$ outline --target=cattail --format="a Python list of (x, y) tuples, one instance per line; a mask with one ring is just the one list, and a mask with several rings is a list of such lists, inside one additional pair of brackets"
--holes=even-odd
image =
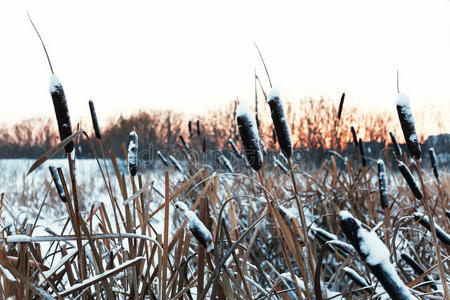
[(281, 169), (284, 173), (288, 173), (288, 170), (286, 166), (280, 161), (275, 157), (273, 157), (274, 161), (274, 162), (277, 166), (281, 168)]
[(206, 139), (204, 136), (202, 143), (202, 153), (205, 153), (206, 151), (207, 141), (206, 143)]
[(351, 132), (353, 139), (353, 140), (355, 147), (358, 147), (358, 141), (355, 129), (352, 125), (351, 128)]
[(261, 169), (263, 163), (263, 159), (259, 143), (259, 139), (255, 121), (253, 117), (251, 116), (250, 111), (246, 105), (240, 104), (237, 109), (237, 122), (242, 142), (243, 143), (247, 158), (248, 161), (254, 170), (257, 171)]
[(360, 221), (356, 219), (347, 211), (341, 211), (339, 214), (341, 218), (340, 226), (348, 239), (375, 276), (383, 286), (385, 290), (392, 299), (414, 299), (409, 290), (399, 277), (390, 261), (390, 252), (374, 231), (368, 231), (360, 226)]
[(168, 162), (167, 160), (159, 150), (156, 152), (158, 156), (164, 164), (164, 165), (168, 167)]
[(367, 165), (367, 163), (365, 155), (365, 149), (364, 144), (361, 138), (359, 140), (358, 146), (359, 144), (359, 148), (361, 159), (361, 163), (363, 167), (366, 167)]
[(409, 103), (409, 98), (405, 94), (401, 93), (398, 96), (396, 103), (398, 115), (408, 150), (411, 157), (416, 160), (420, 160), (421, 156), (421, 149), (415, 127), (415, 122), (413, 117), (411, 111)]
[(181, 135), (179, 135), (179, 137), (186, 151), (189, 151), (190, 148), (188, 142), (187, 144), (183, 136)]
[(205, 248), (207, 252), (211, 252), (214, 246), (212, 236), (210, 232), (203, 223), (197, 216), (193, 211), (189, 210), (186, 204), (178, 200), (174, 205), (184, 215), (185, 219), (189, 222), (187, 226), (193, 235), (199, 243), (199, 244)]
[(261, 148), (264, 155), (265, 156), (267, 156), (267, 149), (263, 138), (261, 136), (260, 140)]
[(176, 158), (171, 155), (169, 155), (169, 158), (176, 168), (182, 173), (184, 173), (183, 169), (182, 168), (178, 161), (177, 162)]
[(398, 167), (400, 171), (414, 195), (417, 199), (421, 200), (423, 197), (422, 193), (415, 179), (409, 169), (403, 162), (399, 161), (398, 163)]
[(135, 176), (137, 172), (138, 164), (138, 136), (136, 132), (132, 131), (129, 136), (128, 158), (129, 171), (132, 176)]
[(100, 130), (96, 113), (94, 104), (92, 100), (89, 100), (89, 105), (92, 121), (95, 134), (95, 135), (97, 139), (101, 139), (102, 138)]
[(402, 151), (393, 132), (391, 131), (389, 132), (391, 139), (391, 140), (393, 144), (395, 153), (398, 159), (401, 159), (402, 155)]
[(445, 210), (445, 214), (450, 221), (450, 210)]
[(234, 170), (230, 162), (227, 157), (222, 154), (219, 157), (219, 162), (224, 165), (229, 172), (233, 173), (234, 171)]
[(188, 122), (188, 126), (189, 136), (191, 139), (193, 135), (192, 128), (192, 123), (190, 119)]
[[(414, 271), (417, 275), (421, 275), (426, 272), (425, 271), (415, 260), (406, 253), (402, 252), (404, 253), (401, 253), (401, 257)], [(423, 279), (424, 281), (428, 282), (432, 281), (429, 276), (426, 275)], [(433, 282), (431, 285), (431, 289), (432, 287), (435, 291), (437, 288), (436, 286)]]
[(49, 166), (49, 169), (52, 177), (55, 184), (56, 189), (60, 198), (62, 202), (67, 202), (67, 199), (62, 185), (60, 177), (55, 166)]
[[(436, 235), (444, 244), (449, 245), (450, 245), (450, 235), (445, 232), (439, 225), (435, 224), (434, 228), (435, 226)], [(416, 220), (417, 221), (429, 231), (431, 231), (430, 223), (429, 220), (428, 216), (425, 215), (417, 212), (413, 214), (413, 215)]]
[(196, 122), (197, 131), (197, 135), (200, 136), (201, 134), (200, 124), (200, 120), (198, 118)]
[(276, 144), (277, 142), (277, 137), (275, 128), (272, 128), (272, 132), (273, 144)]
[(229, 137), (228, 142), (232, 149), (234, 154), (239, 158), (243, 157), (242, 156), (242, 155), (238, 149), (234, 141), (230, 138)]
[[(61, 83), (56, 75), (52, 74), (50, 78), (49, 92), (50, 92), (52, 98), (57, 121), (58, 125), (59, 133), (61, 141), (69, 137), (72, 133), (71, 123), (65, 94)], [(64, 148), (66, 153), (72, 152), (74, 145), (71, 140)]]
[(380, 197), (381, 207), (384, 209), (388, 207), (387, 187), (386, 174), (386, 170), (384, 162), (380, 159), (377, 164), (378, 166), (378, 175), (379, 185)]
[(271, 111), (271, 115), (278, 140), (281, 149), (283, 154), (288, 158), (292, 155), (292, 147), (289, 127), (287, 122), (282, 103), (277, 90), (272, 88), (269, 95), (268, 101)]
[(431, 163), (434, 175), (437, 178), (439, 178), (438, 166), (437, 165), (436, 156), (434, 148), (430, 148), (429, 151)]
[(370, 294), (372, 294), (372, 288), (368, 287), (367, 283), (357, 272), (352, 269), (348, 267), (344, 267), (344, 269), (343, 269), (346, 275), (352, 279), (356, 284), (362, 288), (366, 288), (364, 289)]
[(337, 117), (339, 121), (341, 119), (341, 115), (342, 113), (345, 96), (345, 93), (343, 93), (341, 97), (339, 107)]

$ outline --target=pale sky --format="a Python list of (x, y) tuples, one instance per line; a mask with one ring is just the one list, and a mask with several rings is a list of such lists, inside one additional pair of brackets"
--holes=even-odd
[(393, 109), (396, 96), (396, 69), (400, 69), (400, 89), (410, 95), (412, 107), (432, 103), (450, 107), (450, 1), (411, 1), (331, 1), (71, 1), (0, 1), (0, 104), (0, 122), (10, 123), (25, 118), (41, 115), (53, 116), (54, 112), (48, 88), (50, 72), (43, 49), (27, 18), (29, 11), (45, 42), (56, 74), (64, 85), (73, 121), (89, 114), (88, 99), (94, 100), (99, 116), (123, 113), (127, 114), (138, 109), (169, 108), (195, 115), (228, 103), (236, 97), (247, 103), (253, 103), (253, 73), (254, 67), (267, 87), (267, 81), (253, 42), (261, 48), (274, 84), (288, 100), (323, 96), (338, 99), (345, 90), (348, 102), (357, 103), (363, 108)]

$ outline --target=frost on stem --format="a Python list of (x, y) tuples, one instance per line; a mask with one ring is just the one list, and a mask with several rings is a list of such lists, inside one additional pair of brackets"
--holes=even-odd
[(386, 174), (386, 170), (384, 162), (380, 159), (377, 163), (378, 167), (378, 179), (379, 183), (380, 199), (381, 205), (383, 209), (387, 208), (388, 206), (387, 187)]
[[(60, 140), (62, 141), (71, 135), (72, 133), (71, 123), (65, 94), (61, 83), (56, 75), (51, 75), (50, 79), (49, 90), (52, 98), (57, 121), (59, 130)], [(72, 140), (64, 148), (66, 153), (72, 152), (74, 145)]]
[(404, 163), (399, 161), (398, 163), (398, 167), (400, 171), (414, 195), (417, 199), (421, 200), (423, 197), (422, 193), (415, 179), (409, 169)]
[(421, 156), (421, 149), (415, 127), (415, 122), (410, 109), (409, 100), (408, 96), (402, 93), (401, 92), (398, 96), (396, 104), (397, 104), (397, 110), (400, 122), (409, 153), (412, 158), (416, 160), (420, 160)]
[(268, 101), (271, 111), (271, 115), (276, 133), (279, 144), (282, 151), (286, 158), (291, 157), (292, 153), (292, 145), (291, 141), (289, 125), (288, 125), (284, 111), (283, 105), (280, 98), (278, 91), (274, 88), (272, 88), (269, 94)]
[(128, 158), (129, 170), (131, 175), (134, 176), (136, 175), (138, 166), (138, 159), (137, 155), (138, 151), (138, 136), (135, 131), (131, 131), (129, 137)]
[(402, 151), (393, 132), (391, 131), (390, 130), (389, 134), (391, 138), (392, 143), (394, 147), (394, 151), (398, 159), (401, 159), (402, 155)]
[(437, 178), (439, 178), (439, 173), (437, 163), (435, 151), (433, 147), (432, 146), (429, 150), (430, 158), (431, 163), (434, 175)]
[(92, 121), (95, 134), (95, 135), (97, 139), (101, 139), (101, 134), (100, 130), (96, 113), (94, 104), (92, 100), (89, 100), (89, 105)]
[[(445, 232), (440, 226), (435, 223), (435, 227), (436, 235), (444, 244), (449, 245), (450, 245), (450, 235)], [(431, 229), (428, 216), (418, 212), (417, 212), (413, 214), (415, 219), (423, 226), (429, 231), (431, 231)]]
[(156, 152), (158, 156), (164, 164), (167, 168), (168, 166), (168, 162), (167, 160), (159, 150)]
[(390, 263), (389, 258), (390, 254), (387, 248), (374, 231), (369, 232), (360, 226), (360, 221), (356, 219), (347, 211), (341, 211), (339, 214), (341, 218), (341, 227), (347, 238), (358, 252), (363, 260), (383, 286), (386, 291), (392, 299), (414, 299), (409, 290), (401, 280), (395, 270), (394, 266)]
[(234, 170), (230, 162), (226, 156), (222, 154), (221, 154), (218, 159), (220, 163), (224, 165), (227, 170), (231, 173), (235, 172), (234, 171)]
[(67, 199), (63, 188), (59, 174), (57, 171), (56, 167), (52, 166), (49, 166), (49, 169), (52, 177), (55, 184), (56, 189), (60, 198), (62, 202), (67, 202)]
[(279, 160), (275, 157), (273, 157), (274, 162), (277, 166), (281, 168), (281, 169), (284, 173), (288, 173), (288, 170), (286, 166)]
[(169, 155), (169, 158), (170, 160), (178, 170), (179, 171), (182, 173), (184, 173), (184, 172), (181, 166), (177, 160), (176, 158), (171, 155)]
[(234, 154), (239, 158), (243, 157), (242, 156), (242, 155), (238, 149), (234, 141), (230, 138), (229, 137), (228, 142), (232, 148)]
[(188, 228), (200, 244), (205, 248), (207, 252), (211, 252), (213, 249), (213, 241), (211, 233), (193, 211), (189, 210), (188, 206), (184, 203), (180, 201), (176, 201), (174, 205), (184, 216), (188, 223)]
[(259, 143), (258, 133), (255, 121), (246, 105), (240, 104), (237, 109), (237, 120), (239, 131), (246, 155), (249, 163), (255, 171), (262, 169), (263, 159)]

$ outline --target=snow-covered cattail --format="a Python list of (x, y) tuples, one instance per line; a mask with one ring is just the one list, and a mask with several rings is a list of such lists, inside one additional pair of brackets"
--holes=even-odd
[(179, 135), (179, 137), (186, 151), (189, 151), (190, 147), (189, 149), (189, 144), (187, 144), (183, 136), (184, 135)]
[(260, 149), (258, 132), (257, 130), (255, 121), (246, 105), (240, 104), (237, 109), (237, 120), (239, 131), (248, 161), (254, 170), (257, 171), (262, 168), (263, 161), (263, 157)]
[(429, 149), (430, 159), (434, 175), (437, 178), (439, 178), (438, 166), (437, 165), (436, 156), (434, 148), (433, 147)]
[(341, 118), (343, 107), (345, 97), (345, 93), (343, 93), (341, 97), (339, 107), (337, 117), (339, 121)]
[(277, 166), (281, 168), (281, 169), (284, 173), (288, 173), (288, 170), (286, 166), (280, 161), (275, 157), (273, 157), (274, 161), (274, 162)]
[(200, 136), (201, 134), (200, 124), (200, 120), (197, 119), (196, 123), (197, 131), (197, 135)]
[(92, 100), (89, 100), (89, 105), (92, 121), (94, 132), (97, 139), (101, 139), (102, 138), (100, 130), (96, 113), (94, 104)]
[(367, 282), (354, 270), (348, 267), (344, 267), (344, 269), (343, 269), (346, 275), (352, 279), (356, 284), (362, 288), (366, 288), (365, 289), (370, 295), (372, 292), (372, 288), (368, 287)]
[(408, 167), (402, 162), (400, 160), (398, 163), (398, 167), (400, 171), (414, 195), (417, 199), (421, 200), (423, 197), (422, 193), (416, 181)]
[(135, 176), (137, 172), (138, 166), (138, 136), (136, 132), (132, 131), (129, 136), (128, 157), (128, 159), (129, 171), (132, 176)]
[(445, 210), (445, 213), (448, 219), (450, 220), (450, 210)]
[[(445, 232), (440, 226), (435, 223), (435, 227), (436, 235), (441, 241), (447, 245), (450, 245), (450, 235)], [(423, 226), (429, 231), (431, 231), (430, 223), (429, 220), (428, 216), (418, 212), (417, 212), (413, 214), (415, 219)]]
[(386, 174), (386, 170), (384, 162), (380, 159), (377, 163), (378, 167), (378, 179), (379, 183), (380, 199), (381, 205), (383, 209), (387, 208), (388, 206), (387, 187)]
[(161, 160), (164, 164), (164, 165), (168, 167), (168, 162), (167, 160), (159, 150), (156, 152), (156, 153)]
[(397, 98), (396, 102), (398, 115), (408, 150), (411, 157), (416, 160), (420, 160), (421, 156), (421, 149), (415, 127), (415, 122), (410, 108), (409, 99), (407, 95), (400, 93)]
[(367, 166), (367, 163), (365, 155), (365, 149), (364, 144), (361, 138), (359, 140), (358, 146), (359, 144), (359, 149), (361, 161), (362, 166), (365, 167)]
[(269, 105), (271, 110), (271, 115), (276, 132), (278, 141), (283, 154), (288, 158), (292, 155), (292, 146), (290, 134), (290, 130), (288, 125), (281, 100), (278, 92), (276, 89), (272, 88), (269, 95), (268, 100)]
[[(401, 253), (401, 257), (414, 271), (417, 275), (421, 275), (426, 272), (425, 271), (415, 260), (406, 253), (402, 252), (404, 253)], [(431, 282), (432, 281), (429, 276), (426, 275), (423, 279), (423, 281), (427, 282)], [(438, 288), (436, 286), (433, 282), (430, 286), (435, 290)]]
[(358, 145), (358, 141), (356, 132), (354, 127), (352, 125), (351, 128), (351, 133), (353, 138), (353, 142), (356, 148)]
[[(49, 92), (50, 92), (52, 98), (57, 121), (58, 125), (59, 133), (61, 141), (69, 137), (72, 133), (71, 123), (65, 94), (61, 83), (56, 75), (52, 74), (50, 78)], [(72, 152), (74, 144), (71, 140), (64, 148), (66, 153)]]
[(63, 188), (59, 174), (55, 166), (49, 166), (49, 169), (52, 177), (55, 184), (56, 189), (60, 198), (62, 202), (67, 202), (67, 199)]
[(184, 203), (180, 201), (176, 201), (174, 205), (183, 214), (185, 218), (188, 222), (188, 228), (199, 243), (199, 244), (205, 248), (207, 252), (211, 252), (214, 246), (212, 236), (210, 232), (203, 223), (197, 216), (193, 211), (189, 210), (188, 206)]
[(176, 158), (171, 155), (168, 156), (170, 160), (178, 170), (182, 173), (184, 173), (184, 172), (181, 166), (177, 160)]
[(230, 162), (227, 157), (222, 154), (221, 154), (219, 158), (219, 160), (226, 168), (229, 172), (233, 173), (234, 171), (234, 170)]
[(230, 138), (229, 137), (228, 142), (230, 145), (232, 149), (234, 154), (239, 158), (243, 157), (242, 156), (242, 155), (238, 149), (234, 141)]
[(339, 214), (341, 218), (340, 225), (347, 238), (351, 243), (364, 261), (392, 299), (414, 299), (406, 285), (401, 280), (396, 272), (394, 267), (390, 262), (390, 252), (374, 231), (368, 231), (360, 226), (360, 221), (356, 219), (347, 211), (341, 211)]
[(398, 159), (401, 159), (402, 155), (402, 151), (393, 132), (391, 130), (389, 133), (391, 138), (392, 144), (393, 144), (395, 153)]
[(190, 120), (189, 119), (188, 124), (189, 137), (192, 138), (193, 134), (192, 127), (192, 121)]

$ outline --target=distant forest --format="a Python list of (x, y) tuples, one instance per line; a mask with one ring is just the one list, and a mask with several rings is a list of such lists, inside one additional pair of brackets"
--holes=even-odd
[[(300, 150), (303, 156), (308, 157), (312, 163), (319, 161), (331, 149), (339, 153), (353, 151), (353, 138), (349, 127), (354, 126), (358, 137), (364, 140), (369, 151), (368, 156), (378, 158), (387, 145), (391, 143), (388, 131), (393, 131), (399, 142), (403, 143), (403, 138), (395, 111), (374, 113), (362, 112), (356, 107), (344, 107), (341, 119), (337, 118), (338, 101), (309, 99), (296, 102), (286, 102), (285, 110), (291, 129), (292, 140), (295, 148)], [(119, 157), (123, 157), (122, 143), (128, 144), (129, 132), (135, 129), (139, 137), (140, 150), (167, 152), (181, 146), (179, 135), (183, 136), (193, 150), (198, 149), (200, 153), (205, 145), (207, 150), (221, 150), (226, 152), (231, 150), (228, 144), (228, 138), (232, 138), (240, 148), (235, 117), (236, 101), (220, 110), (216, 110), (189, 120), (186, 115), (169, 111), (140, 111), (128, 116), (102, 123), (102, 111), (97, 111), (100, 123), (105, 151), (112, 149)], [(22, 121), (10, 126), (3, 126), (0, 130), (0, 158), (36, 158), (60, 141), (55, 118), (35, 118)], [(425, 128), (444, 133), (450, 131), (439, 111), (418, 113), (414, 112), (420, 142), (427, 144)], [(258, 104), (258, 118), (263, 139), (269, 151), (278, 149), (273, 133), (273, 128), (268, 107), (263, 103)], [(77, 148), (77, 156), (83, 158), (94, 157), (86, 139), (82, 137)], [(93, 131), (90, 122), (83, 122), (82, 128), (94, 139)], [(441, 151), (448, 151), (447, 141), (434, 146), (443, 147)], [(72, 119), (72, 129), (76, 129), (77, 123)]]

